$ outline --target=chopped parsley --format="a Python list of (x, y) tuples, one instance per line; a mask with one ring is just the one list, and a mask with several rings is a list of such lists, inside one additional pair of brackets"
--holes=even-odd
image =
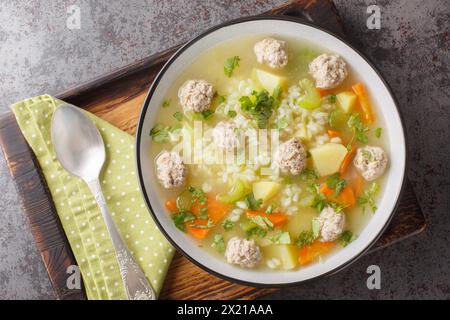
[(291, 240), (289, 232), (285, 231), (281, 231), (283, 232), (280, 232), (271, 237), (270, 236), (270, 241), (275, 244), (291, 244)]
[(346, 186), (347, 185), (347, 181), (343, 179), (340, 178), (340, 174), (339, 173), (335, 173), (327, 178), (326, 180), (326, 184), (330, 189), (334, 189), (333, 197), (337, 197)]
[(262, 200), (260, 199), (256, 200), (253, 192), (248, 194), (244, 197), (245, 204), (246, 203), (248, 208), (252, 210), (258, 210), (260, 206), (261, 208), (262, 202)]
[(273, 229), (274, 225), (273, 224), (267, 217), (259, 215), (256, 215), (248, 219), (252, 222), (258, 226), (260, 228), (264, 230)]
[(331, 103), (335, 103), (337, 98), (336, 99), (336, 95), (334, 94), (332, 94), (328, 96), (328, 102)]
[(338, 241), (342, 247), (345, 247), (357, 238), (350, 230), (346, 230), (339, 236)]
[(184, 232), (186, 231), (186, 227), (185, 223), (188, 222), (192, 221), (196, 219), (196, 216), (192, 213), (190, 211), (184, 210), (180, 210), (179, 212), (174, 215), (173, 216), (172, 218), (176, 227), (180, 230)]
[(222, 226), (225, 231), (230, 231), (234, 226), (234, 222), (231, 221), (227, 219), (222, 222)]
[(314, 183), (310, 185), (308, 189), (309, 191), (314, 197), (311, 207), (315, 208), (318, 212), (321, 212), (325, 207), (329, 205), (325, 195), (321, 192), (319, 190), (319, 185)]
[(242, 96), (239, 100), (241, 108), (243, 111), (251, 115), (253, 119), (255, 119), (259, 128), (263, 129), (267, 128), (269, 120), (273, 112), (275, 101), (274, 97), (270, 96), (267, 90), (262, 90), (258, 92), (254, 90), (250, 96)]
[(231, 77), (234, 70), (236, 68), (239, 66), (240, 58), (239, 56), (234, 56), (227, 59), (224, 64), (224, 72), (226, 76)]
[(318, 174), (313, 170), (311, 169), (303, 169), (303, 170), (300, 174), (300, 178), (304, 181), (311, 181), (315, 180), (319, 178)]
[(217, 101), (220, 105), (220, 103), (224, 103), (226, 101), (226, 97), (222, 95), (218, 95), (217, 97)]
[(169, 99), (165, 99), (162, 103), (162, 107), (165, 108), (166, 108), (170, 107), (171, 101)]
[(259, 227), (255, 227), (247, 231), (246, 232), (247, 237), (256, 236), (263, 238), (267, 235), (267, 231)]
[(192, 186), (189, 186), (188, 189), (192, 197), (192, 202), (195, 202), (197, 199), (201, 205), (205, 205), (207, 201), (207, 197), (206, 195), (201, 188), (197, 188)]
[(302, 231), (295, 241), (295, 244), (300, 247), (306, 246), (312, 244), (315, 240), (317, 238), (315, 238), (313, 233), (312, 230), (304, 230), (306, 231)]
[(155, 143), (164, 143), (170, 140), (170, 134), (182, 129), (182, 125), (178, 124), (173, 126), (169, 126), (161, 124), (157, 124), (150, 130), (150, 135)]
[(383, 128), (379, 127), (375, 129), (374, 133), (375, 137), (379, 138), (381, 137), (382, 129)]
[(179, 111), (178, 111), (174, 113), (173, 116), (176, 120), (181, 121), (183, 120), (183, 114)]
[(237, 115), (236, 111), (232, 110), (229, 110), (227, 115), (229, 116), (227, 117), (233, 118), (237, 116)]
[[(348, 126), (353, 132), (353, 137), (351, 142), (355, 139), (365, 144), (369, 143), (368, 142), (368, 138), (366, 134), (366, 133), (369, 129), (364, 127), (361, 121), (360, 115), (357, 113), (353, 113), (349, 118), (348, 123), (347, 121)], [(349, 143), (350, 146), (352, 144), (350, 143)]]
[(373, 161), (373, 155), (370, 151), (366, 150), (363, 149), (361, 152), (362, 154), (367, 160), (372, 161)]
[(219, 253), (223, 253), (225, 250), (225, 243), (223, 235), (219, 233), (216, 233), (214, 236), (213, 241), (211, 245), (211, 247), (215, 248)]
[(377, 209), (377, 206), (375, 201), (375, 197), (378, 193), (380, 189), (380, 186), (375, 182), (368, 188), (370, 189), (366, 190), (362, 196), (358, 197), (357, 202), (362, 208), (364, 213), (366, 209), (366, 206), (369, 206), (373, 213), (375, 213)]
[(273, 207), (274, 206), (270, 205), (266, 208), (265, 213), (268, 214), (272, 214), (273, 212)]

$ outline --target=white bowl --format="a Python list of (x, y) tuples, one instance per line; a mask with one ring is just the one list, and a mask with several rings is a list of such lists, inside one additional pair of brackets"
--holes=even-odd
[[(162, 69), (152, 84), (142, 109), (138, 125), (136, 145), (137, 167), (142, 192), (148, 207), (160, 229), (174, 246), (189, 259), (209, 272), (228, 280), (255, 286), (280, 286), (294, 284), (336, 272), (354, 261), (372, 246), (387, 226), (396, 208), (404, 181), (406, 157), (405, 138), (401, 119), (392, 92), (380, 74), (366, 58), (345, 41), (320, 28), (293, 18), (281, 17), (252, 17), (235, 20), (215, 27), (192, 40), (178, 50)], [(352, 70), (358, 70), (358, 75), (372, 96), (377, 98), (378, 115), (384, 122), (383, 134), (388, 136), (389, 145), (387, 151), (390, 156), (390, 166), (387, 172), (386, 182), (378, 201), (378, 209), (355, 241), (346, 247), (329, 256), (325, 261), (317, 263), (291, 271), (256, 271), (237, 267), (226, 263), (224, 259), (219, 259), (198, 246), (194, 240), (177, 229), (164, 207), (164, 202), (155, 191), (158, 187), (154, 171), (154, 160), (150, 158), (151, 139), (149, 133), (154, 124), (158, 110), (168, 89), (186, 67), (192, 63), (198, 55), (222, 42), (248, 35), (264, 35), (279, 36), (306, 41), (338, 54), (344, 58)]]

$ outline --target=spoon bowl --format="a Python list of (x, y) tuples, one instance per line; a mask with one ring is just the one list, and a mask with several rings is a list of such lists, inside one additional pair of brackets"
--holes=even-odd
[(65, 169), (72, 174), (84, 179), (94, 179), (98, 177), (105, 160), (105, 149), (103, 140), (96, 126), (82, 112), (72, 105), (64, 104), (57, 108), (54, 113), (52, 119), (52, 129), (51, 133), (53, 145), (55, 149), (58, 159)]

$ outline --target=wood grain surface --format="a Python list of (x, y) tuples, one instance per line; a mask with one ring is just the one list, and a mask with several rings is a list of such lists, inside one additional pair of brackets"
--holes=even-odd
[[(55, 295), (58, 299), (85, 299), (84, 290), (68, 290), (66, 286), (66, 267), (76, 263), (60, 223), (37, 161), (22, 135), (12, 114), (9, 114), (0, 119), (0, 143), (12, 176), (15, 182), (22, 201), (24, 212), (28, 219), (35, 239), (54, 289)], [(179, 47), (175, 47), (137, 62), (110, 74), (62, 93), (57, 97), (87, 110), (129, 133), (134, 134), (140, 109), (152, 80), (165, 62)], [(207, 273), (177, 253), (171, 265), (160, 298), (171, 299), (253, 299), (274, 292), (275, 288), (259, 289), (235, 284), (218, 278)], [(370, 251), (379, 249), (423, 231), (426, 225), (424, 218), (411, 186), (407, 182), (398, 208), (388, 228)], [(284, 14), (306, 19), (338, 34), (344, 34), (343, 26), (332, 2), (324, 0), (320, 1), (298, 0), (272, 10), (265, 14)]]

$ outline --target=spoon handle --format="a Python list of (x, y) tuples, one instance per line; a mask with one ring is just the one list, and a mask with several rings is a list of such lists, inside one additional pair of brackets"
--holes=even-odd
[(116, 256), (119, 266), (121, 277), (129, 299), (132, 300), (156, 300), (156, 293), (148, 281), (142, 270), (136, 262), (127, 247), (119, 233), (113, 220), (108, 210), (98, 179), (95, 179), (86, 181), (98, 204), (115, 250)]

